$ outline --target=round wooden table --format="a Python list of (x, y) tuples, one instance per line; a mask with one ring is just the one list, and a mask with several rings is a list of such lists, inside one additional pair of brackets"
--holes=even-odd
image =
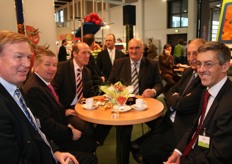
[[(142, 98), (145, 102), (148, 107), (147, 109), (141, 111), (135, 110), (131, 107), (131, 110), (130, 110), (126, 112), (120, 112), (119, 117), (120, 118), (112, 118), (111, 115), (111, 111), (110, 109), (102, 110), (100, 106), (92, 110), (87, 110), (82, 107), (83, 104), (76, 104), (75, 109), (77, 113), (78, 117), (86, 121), (98, 124), (111, 125), (130, 125), (147, 122), (153, 120), (162, 115), (163, 108), (164, 108), (163, 104), (159, 101), (153, 98)], [(100, 95), (99, 97), (94, 97), (94, 99), (101, 99)]]
[[(164, 107), (162, 103), (159, 101), (153, 98), (143, 98), (140, 96), (135, 96), (138, 98), (142, 98), (147, 106), (147, 109), (140, 111), (132, 109), (126, 112), (120, 112), (119, 117), (120, 118), (112, 118), (111, 113), (111, 109), (101, 110), (102, 107), (98, 107), (95, 109), (91, 110), (87, 110), (83, 108), (83, 104), (76, 104), (75, 109), (77, 113), (78, 117), (86, 121), (93, 123), (107, 125), (117, 125), (116, 128), (116, 147), (117, 163), (120, 164), (125, 164), (124, 160), (130, 158), (124, 154), (129, 154), (129, 148), (125, 147), (125, 146), (122, 142), (123, 135), (124, 131), (123, 128), (126, 127), (121, 125), (130, 125), (142, 123), (150, 121), (155, 119), (161, 116)], [(99, 96), (93, 98), (97, 100), (103, 98)]]

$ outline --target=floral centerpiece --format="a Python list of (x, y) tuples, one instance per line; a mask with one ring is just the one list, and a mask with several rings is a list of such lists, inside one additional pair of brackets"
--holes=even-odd
[(118, 102), (118, 103), (123, 104), (125, 100), (126, 101), (129, 96), (133, 91), (133, 86), (126, 86), (124, 85), (120, 82), (116, 82), (115, 84), (107, 85), (100, 86), (100, 90), (104, 92), (114, 105), (115, 104)]

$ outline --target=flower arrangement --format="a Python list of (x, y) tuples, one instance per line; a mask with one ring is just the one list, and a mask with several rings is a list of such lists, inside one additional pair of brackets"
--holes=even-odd
[(91, 13), (84, 18), (84, 22), (91, 22), (97, 25), (100, 25), (102, 23), (102, 19), (98, 16), (99, 15), (95, 13)]
[(115, 104), (117, 102), (121, 102), (125, 100), (126, 97), (126, 100), (133, 91), (133, 86), (126, 86), (124, 85), (120, 82), (116, 82), (115, 84), (107, 85), (100, 86), (100, 90), (104, 92), (111, 101), (111, 102)]

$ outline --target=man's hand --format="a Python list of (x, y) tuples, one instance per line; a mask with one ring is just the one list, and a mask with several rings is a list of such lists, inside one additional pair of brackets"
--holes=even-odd
[(180, 164), (180, 156), (175, 150), (171, 156), (170, 156), (166, 162), (162, 162), (165, 164)]
[(66, 109), (65, 113), (66, 117), (69, 116), (76, 116), (76, 111), (72, 109)]
[(142, 96), (146, 98), (148, 98), (151, 97), (149, 98), (155, 97), (156, 93), (157, 92), (153, 89), (147, 89), (143, 92)]
[(54, 157), (59, 163), (64, 164), (69, 164), (69, 162), (73, 162), (73, 164), (79, 164), (79, 163), (75, 157), (71, 154), (69, 153), (56, 151), (54, 154)]
[(79, 140), (78, 139), (82, 136), (82, 132), (76, 129), (70, 124), (69, 123), (68, 127), (71, 128), (73, 135), (73, 139), (72, 137), (73, 141)]

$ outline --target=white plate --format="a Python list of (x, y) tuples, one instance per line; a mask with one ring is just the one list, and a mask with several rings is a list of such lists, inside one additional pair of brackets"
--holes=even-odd
[[(126, 112), (132, 109), (131, 108), (131, 107), (127, 105), (126, 105), (123, 110), (119, 110), (119, 112)], [(117, 111), (118, 107), (117, 105), (114, 105), (113, 108), (114, 111), (116, 109)]]
[(148, 107), (145, 103), (142, 108), (138, 108), (135, 103), (133, 106), (132, 104), (132, 108), (136, 110), (143, 110), (147, 108)]
[(93, 106), (89, 108), (86, 104), (83, 104), (82, 106), (83, 108), (88, 110), (92, 110), (98, 107), (98, 105), (93, 105)]

